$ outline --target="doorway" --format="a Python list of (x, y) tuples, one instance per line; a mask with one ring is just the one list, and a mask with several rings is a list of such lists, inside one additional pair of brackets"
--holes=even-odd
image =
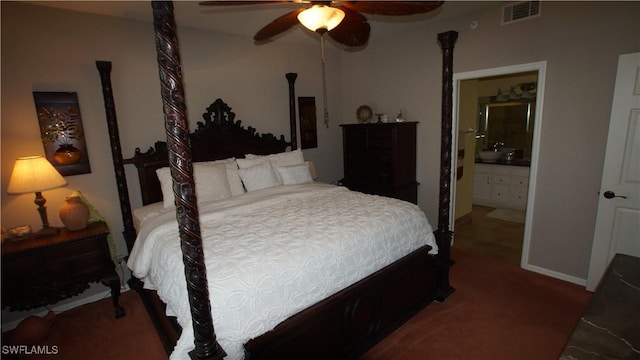
[[(520, 231), (522, 238), (519, 263), (522, 268), (528, 268), (528, 255), (531, 239), (531, 222), (534, 217), (535, 187), (544, 95), (544, 83), (546, 72), (546, 62), (540, 62), (453, 74), (453, 135), (452, 154), (458, 154), (458, 158), (452, 156), (452, 175), (451, 180), (452, 198), (450, 210), (450, 223), (454, 232), (454, 245), (456, 240), (455, 235), (456, 220), (471, 215), (474, 205), (474, 172), (476, 165), (477, 148), (483, 150), (497, 150), (501, 152), (500, 160), (493, 165), (499, 172), (510, 171), (517, 167), (497, 166), (508, 164), (513, 165), (512, 161), (526, 158), (528, 167), (524, 166), (514, 171), (514, 175), (504, 174), (517, 180), (525, 177), (525, 188), (510, 190), (508, 197), (503, 199), (505, 207), (518, 208), (517, 203), (508, 203), (508, 199), (517, 200), (518, 195), (522, 201), (521, 207), (525, 221)], [(488, 138), (486, 123), (481, 125), (480, 117), (486, 115), (481, 112), (480, 98), (504, 101), (500, 96), (506, 96), (506, 100), (515, 100), (515, 96), (509, 99), (509, 94), (513, 89), (521, 98), (524, 91), (530, 91), (527, 84), (535, 82), (535, 102), (529, 107), (535, 113), (532, 123), (525, 122), (526, 126), (531, 126), (532, 135), (528, 139), (529, 147), (528, 154), (514, 153), (515, 148), (510, 148), (504, 140)], [(493, 86), (498, 83), (502, 84), (501, 79), (506, 79), (507, 88), (494, 88), (491, 95), (487, 93), (488, 89), (477, 86), (464, 86), (469, 82), (478, 84), (484, 81), (485, 85)], [(482, 231), (495, 231), (496, 235), (504, 235), (504, 229), (485, 227)], [(481, 209), (476, 208), (478, 214), (486, 215), (488, 210), (481, 205)], [(502, 138), (515, 131), (513, 127), (501, 133)], [(471, 107), (465, 106), (471, 101), (478, 106)], [(494, 195), (499, 198), (502, 193), (498, 190)], [(534, 80), (521, 81), (517, 79), (531, 79), (531, 73)], [(527, 171), (523, 176), (522, 172), (525, 167)], [(471, 116), (474, 122), (468, 121)], [(514, 80), (512, 85), (509, 80)]]

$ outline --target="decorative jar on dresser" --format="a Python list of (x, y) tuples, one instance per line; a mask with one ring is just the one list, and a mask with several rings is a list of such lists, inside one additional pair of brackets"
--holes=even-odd
[(396, 198), (417, 204), (416, 159), (416, 134), (417, 122), (403, 122), (399, 123), (346, 124), (341, 125), (343, 132), (343, 145), (344, 177), (341, 182), (351, 190)]

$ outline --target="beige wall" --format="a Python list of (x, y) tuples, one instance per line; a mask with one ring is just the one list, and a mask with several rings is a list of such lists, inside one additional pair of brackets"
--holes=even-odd
[[(355, 122), (355, 108), (367, 103), (376, 111), (392, 114), (402, 107), (408, 120), (419, 121), (418, 159), (419, 204), (436, 227), (439, 179), (442, 58), (436, 39), (437, 33), (452, 30), (460, 32), (454, 53), (454, 72), (462, 72), (547, 60), (547, 87), (530, 260), (533, 265), (583, 280), (587, 273), (617, 58), (619, 54), (640, 50), (639, 2), (544, 2), (540, 18), (501, 27), (499, 7), (453, 20), (397, 24), (398, 34), (387, 37), (378, 36), (373, 20), (371, 42), (363, 51), (342, 51), (327, 45), (327, 66), (332, 124), (328, 130), (318, 122), (319, 148), (305, 151), (305, 157), (316, 160), (322, 181), (335, 181), (342, 176), (341, 130), (337, 124)], [(78, 91), (93, 173), (67, 177), (69, 187), (44, 192), (53, 225), (61, 225), (56, 215), (65, 195), (79, 189), (106, 216), (112, 226), (120, 254), (125, 249), (121, 234), (122, 227), (104, 117), (104, 107), (95, 60), (114, 61), (112, 78), (124, 154), (132, 154), (136, 146), (150, 146), (152, 142), (163, 137), (161, 108), (152, 28), (151, 24), (49, 9), (21, 3), (2, 2), (2, 145), (2, 190), (6, 188), (14, 158), (28, 154), (43, 154), (31, 91)], [(321, 109), (322, 95), (318, 41), (293, 45), (282, 39), (258, 47), (249, 39), (179, 27), (187, 103), (191, 125), (198, 121), (204, 108), (218, 96), (227, 101), (244, 124), (278, 134), (287, 132), (288, 111), (285, 72), (298, 72), (297, 96), (314, 96)], [(9, 227), (26, 223), (39, 228), (40, 222), (31, 195), (9, 196), (2, 191), (2, 225)], [(139, 193), (133, 171), (128, 173), (134, 206)], [(478, 21), (479, 27), (470, 29), (470, 21)]]
[[(112, 82), (124, 156), (132, 156), (136, 147), (148, 148), (157, 140), (164, 138), (163, 121), (153, 30), (151, 23), (64, 11), (21, 3), (2, 2), (2, 189), (6, 188), (15, 157), (43, 153), (33, 99), (32, 91), (77, 91), (92, 170), (90, 174), (68, 176), (68, 187), (44, 191), (51, 225), (61, 226), (57, 213), (66, 194), (79, 189), (109, 221), (116, 237), (119, 253), (127, 253), (121, 236), (122, 226), (108, 137), (100, 79), (95, 64), (96, 59), (113, 61)], [(178, 31), (183, 68), (189, 121), (193, 129), (208, 105), (219, 97), (227, 102), (245, 126), (252, 126), (264, 132), (289, 135), (288, 84), (284, 73), (298, 72), (296, 96), (315, 96), (317, 106), (322, 104), (319, 48), (317, 43), (291, 45), (284, 42), (274, 42), (266, 46), (255, 46), (251, 40), (179, 27)], [(316, 161), (321, 181), (334, 181), (341, 177), (343, 168), (335, 166), (336, 159), (341, 159), (341, 140), (336, 120), (340, 104), (339, 71), (329, 65), (331, 72), (328, 82), (334, 125), (328, 130), (318, 121), (319, 148), (304, 151), (306, 158)], [(41, 223), (31, 195), (8, 195), (2, 190), (2, 226), (8, 227), (27, 224), (38, 230)], [(139, 205), (139, 187), (133, 170), (127, 167), (132, 203)], [(338, 50), (327, 49), (327, 63), (337, 63)]]
[[(454, 73), (474, 71), (519, 64), (547, 61), (547, 72), (539, 164), (529, 263), (534, 267), (576, 279), (585, 279), (587, 275), (617, 62), (619, 54), (635, 52), (640, 49), (640, 2), (543, 2), (540, 17), (503, 26), (500, 22), (500, 6), (460, 17), (452, 21), (405, 25), (406, 31), (384, 39), (375, 39), (365, 51), (343, 54), (343, 73), (351, 75), (343, 81), (343, 93), (359, 95), (344, 101), (343, 111), (346, 118), (360, 103), (369, 102), (376, 109), (393, 109), (403, 105), (407, 110), (407, 118), (419, 121), (418, 163), (419, 203), (430, 219), (437, 219), (439, 148), (440, 144), (441, 52), (436, 40), (437, 33), (454, 29), (460, 34), (454, 52)], [(472, 20), (477, 22), (477, 28), (471, 29)]]

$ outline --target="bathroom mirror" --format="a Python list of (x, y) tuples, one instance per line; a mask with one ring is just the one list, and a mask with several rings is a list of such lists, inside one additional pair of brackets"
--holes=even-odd
[(500, 143), (499, 148), (510, 148), (522, 151), (522, 158), (530, 158), (533, 138), (533, 127), (535, 104), (535, 99), (517, 100), (502, 102), (491, 101), (490, 97), (479, 98), (479, 112), (477, 128), (478, 130), (476, 137), (477, 141), (477, 149), (482, 150), (493, 150), (496, 143)]

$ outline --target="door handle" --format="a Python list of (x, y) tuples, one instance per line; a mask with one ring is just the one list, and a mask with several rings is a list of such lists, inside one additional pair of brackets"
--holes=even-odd
[(627, 199), (627, 197), (625, 196), (620, 196), (616, 195), (613, 191), (605, 191), (603, 195), (605, 198), (610, 199), (618, 197), (619, 198)]

